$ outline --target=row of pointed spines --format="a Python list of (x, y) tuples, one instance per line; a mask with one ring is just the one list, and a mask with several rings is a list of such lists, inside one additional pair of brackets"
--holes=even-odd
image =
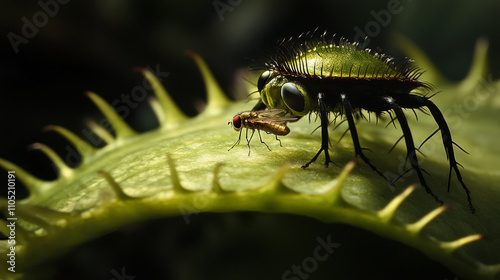
[[(48, 233), (59, 226), (66, 226), (66, 219), (77, 213), (68, 213), (56, 211), (45, 207), (20, 204), (16, 208), (16, 215), (20, 218), (42, 229), (39, 233), (43, 232)], [(347, 176), (355, 166), (354, 161), (345, 166), (343, 170), (336, 179), (331, 182), (328, 186), (330, 190), (320, 196), (325, 198), (325, 202), (333, 208), (338, 207), (347, 207), (341, 196), (342, 187)], [(418, 186), (412, 185), (390, 201), (384, 208), (372, 214), (382, 223), (387, 224), (391, 224), (397, 209), (410, 195)], [(272, 198), (281, 193), (301, 195), (284, 185), (282, 181), (284, 176), (290, 168), (290, 165), (285, 165), (266, 185), (248, 192), (257, 192), (262, 195), (265, 193), (273, 193)], [(413, 236), (417, 236), (422, 235), (423, 228), (438, 216), (450, 208), (447, 206), (440, 206), (424, 216), (417, 221), (410, 224), (406, 224), (394, 223)], [(484, 239), (484, 236), (479, 234), (474, 234), (451, 241), (442, 241), (434, 240), (433, 242), (448, 254), (452, 254), (456, 250), (461, 247), (472, 242)], [(206, 190), (196, 191), (186, 189), (182, 184), (175, 166), (175, 161), (167, 154), (167, 161), (170, 171), (172, 186), (172, 191), (178, 195), (186, 195), (197, 193), (206, 192)], [(108, 172), (102, 171), (97, 172), (106, 180), (115, 194), (117, 199), (122, 201), (148, 198), (146, 197), (133, 197), (127, 194)], [(214, 169), (213, 176), (212, 185), (208, 192), (218, 195), (230, 194), (234, 192), (224, 190), (219, 182), (220, 172), (222, 164), (217, 164)], [(495, 275), (500, 273), (500, 267), (497, 265), (484, 265), (478, 268), (490, 275)], [(8, 202), (4, 199), (0, 199), (0, 211), (7, 215), (8, 211)], [(19, 225), (16, 230), (20, 238), (26, 238), (28, 231)], [(0, 224), (5, 226), (9, 223), (0, 219)], [(217, 199), (217, 195), (212, 198)]]
[[(394, 37), (394, 42), (404, 53), (415, 61), (417, 61), (420, 68), (426, 70), (422, 74), (424, 79), (430, 84), (442, 86), (451, 85), (452, 83), (444, 77), (431, 60), (423, 51), (407, 38), (402, 35), (398, 35)], [(469, 72), (465, 79), (458, 83), (457, 88), (465, 92), (469, 93), (483, 83), (489, 73), (488, 58), (488, 41), (483, 38), (479, 38), (476, 43), (473, 57)]]
[[(68, 218), (80, 214), (76, 212), (71, 213), (58, 211), (42, 206), (31, 205), (22, 203), (17, 203), (15, 210), (16, 220), (18, 218), (23, 221), (33, 225), (31, 228), (36, 228), (38, 233), (43, 235), (49, 233), (54, 230), (59, 226), (66, 226)], [(142, 197), (134, 197), (127, 194), (120, 185), (115, 180), (112, 175), (105, 171), (101, 170), (97, 172), (109, 185), (118, 200), (123, 201), (148, 198), (148, 196)], [(172, 191), (178, 195), (183, 195), (200, 192), (186, 189), (181, 182), (176, 169), (174, 160), (167, 154), (167, 162), (170, 168), (172, 187)], [(227, 191), (223, 190), (219, 182), (219, 175), (222, 164), (216, 164), (210, 192), (217, 194), (226, 193)], [(16, 234), (19, 239), (27, 240), (29, 233), (33, 231), (27, 228), (22, 224), (16, 223)], [(4, 216), (9, 217), (9, 205), (8, 200), (4, 198), (0, 198), (0, 211)], [(8, 237), (8, 226), (9, 220), (4, 220), (0, 219), (0, 231)], [(276, 180), (280, 180), (285, 171), (289, 168), (285, 168), (276, 176)], [(51, 149), (45, 152), (52, 157), (54, 153)], [(48, 148), (44, 146), (39, 148), (45, 150)], [(69, 131), (64, 130), (65, 134)]]
[[(188, 118), (175, 103), (169, 94), (154, 74), (145, 68), (136, 68), (135, 70), (142, 73), (151, 86), (155, 96), (149, 99), (152, 108), (160, 123), (160, 128), (172, 128)], [(137, 134), (120, 116), (109, 103), (93, 92), (87, 92), (85, 93), (104, 115), (108, 120), (116, 135), (115, 137), (106, 129), (93, 121), (89, 121), (88, 125), (93, 132), (97, 135), (107, 144), (111, 144), (134, 136)], [(204, 114), (211, 114), (228, 105), (230, 101), (223, 92), (203, 59), (197, 54), (193, 52), (188, 53), (196, 63), (201, 73), (205, 83), (207, 92), (207, 106)], [(84, 164), (98, 149), (92, 146), (72, 132), (62, 127), (54, 125), (50, 125), (45, 128), (45, 131), (54, 131), (60, 134), (72, 144), (80, 155), (82, 160), (81, 164)], [(31, 194), (42, 192), (44, 189), (37, 188), (46, 182), (35, 177), (20, 167), (11, 162), (0, 158), (0, 167), (9, 170), (15, 170), (19, 179), (25, 184)], [(74, 169), (69, 167), (59, 156), (56, 152), (44, 144), (36, 143), (30, 146), (31, 149), (42, 151), (52, 161), (55, 168), (59, 173), (59, 179), (69, 177), (74, 173)]]
[[(16, 221), (21, 219), (24, 223), (18, 223), (16, 225), (16, 234), (19, 240), (25, 240), (29, 239), (28, 235), (34, 231), (39, 235), (43, 235), (48, 234), (61, 226), (64, 227), (67, 225), (67, 219), (86, 211), (86, 209), (72, 212), (64, 212), (51, 209), (44, 206), (32, 205), (24, 203), (18, 203), (15, 207), (15, 211)], [(120, 184), (115, 180), (111, 174), (103, 170), (97, 172), (108, 184), (111, 189), (114, 193), (117, 200), (124, 202), (131, 200), (146, 199), (150, 196), (135, 197), (127, 194)], [(172, 191), (177, 195), (187, 195), (204, 192), (186, 189), (182, 184), (175, 165), (175, 161), (167, 153), (166, 160), (170, 170), (170, 178), (172, 185)], [(219, 180), (222, 164), (217, 164), (214, 169), (212, 183), (209, 192), (215, 194), (234, 193), (223, 189), (222, 188)], [(289, 165), (282, 168), (271, 182), (259, 190), (272, 191), (278, 191), (283, 189), (276, 188), (286, 172), (289, 168)], [(5, 198), (0, 198), (0, 211), (5, 217), (9, 217), (9, 201)], [(0, 219), (0, 230), (4, 235), (8, 236), (8, 227), (9, 219), (6, 220)], [(52, 157), (54, 152), (50, 150), (45, 152)], [(44, 146), (39, 148), (45, 150), (48, 148)], [(31, 226), (26, 226), (24, 222), (33, 225)]]
[[(38, 222), (40, 214), (51, 220), (58, 218), (63, 218), (71, 213), (64, 213), (48, 209), (42, 211), (45, 207), (20, 204), (17, 209), (17, 213), (23, 218), (41, 227), (49, 224), (49, 222)], [(356, 164), (354, 161), (347, 164), (337, 178), (327, 185), (329, 190), (321, 196), (328, 199), (326, 203), (331, 206), (342, 204), (341, 191), (344, 181), (352, 170)], [(297, 193), (297, 192), (283, 184), (282, 180), (291, 167), (290, 164), (284, 166), (272, 177), (268, 183), (252, 191), (257, 191), (260, 193)], [(386, 207), (375, 214), (384, 222), (389, 222), (393, 217), (399, 205), (416, 189), (416, 185), (408, 187), (404, 192), (393, 199)], [(167, 153), (166, 158), (169, 168), (172, 187), (172, 191), (178, 194), (186, 194), (206, 191), (208, 190), (195, 191), (185, 188), (182, 183), (175, 165), (174, 159)], [(108, 172), (101, 170), (97, 172), (109, 185), (115, 194), (116, 198), (123, 201), (131, 199), (140, 199), (146, 197), (135, 197), (128, 195)], [(211, 187), (208, 191), (217, 194), (234, 193), (234, 191), (228, 191), (222, 188), (219, 180), (222, 164), (215, 165)], [(429, 215), (421, 221), (414, 224), (413, 229), (414, 233), (418, 233), (424, 226), (439, 214), (445, 211), (447, 208), (442, 206), (440, 211)], [(8, 207), (7, 199), (0, 199), (0, 211), (7, 215)], [(35, 208), (43, 209), (39, 211), (30, 211)]]
[[(70, 213), (60, 212), (39, 206), (34, 206), (21, 204), (17, 206), (17, 214), (22, 218), (41, 227), (46, 227), (50, 222), (67, 217)], [(320, 196), (327, 199), (326, 203), (331, 206), (345, 206), (341, 200), (343, 200), (341, 193), (342, 187), (345, 180), (356, 164), (353, 160), (346, 165), (342, 171), (336, 179), (331, 181), (328, 185), (329, 190)], [(382, 209), (374, 213), (381, 222), (386, 223), (390, 223), (394, 218), (395, 213), (399, 207), (410, 195), (417, 187), (417, 185), (413, 185), (394, 198)], [(282, 181), (285, 175), (290, 169), (291, 165), (284, 165), (268, 183), (253, 191), (257, 191), (260, 193), (298, 193), (291, 188), (284, 185)], [(195, 191), (185, 188), (182, 184), (176, 168), (174, 159), (168, 153), (166, 156), (168, 165), (170, 170), (170, 178), (172, 185), (172, 191), (180, 195), (206, 191), (207, 190)], [(423, 228), (439, 215), (450, 209), (448, 206), (440, 206), (426, 215), (416, 222), (406, 225), (405, 228), (414, 235), (420, 234)], [(127, 194), (108, 172), (102, 170), (98, 172), (109, 185), (115, 194), (118, 200), (141, 199), (147, 197), (134, 197)], [(223, 189), (219, 180), (222, 164), (217, 164), (214, 169), (211, 187), (208, 191), (215, 194), (223, 194), (234, 193), (234, 191), (228, 191)], [(450, 245), (446, 248), (452, 251), (470, 242), (478, 240), (484, 237), (477, 234), (462, 238), (456, 241), (448, 242)], [(8, 209), (8, 204), (6, 199), (0, 199), (0, 210), (6, 214)], [(41, 220), (40, 216), (47, 216), (47, 222)]]

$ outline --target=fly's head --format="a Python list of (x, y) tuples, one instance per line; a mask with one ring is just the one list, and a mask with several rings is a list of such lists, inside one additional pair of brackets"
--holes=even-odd
[(270, 109), (281, 109), (287, 112), (287, 115), (301, 117), (307, 114), (314, 109), (314, 102), (308, 93), (308, 91), (300, 81), (291, 77), (287, 77), (276, 71), (268, 70), (262, 73), (258, 81), (258, 89), (260, 93), (262, 102)]
[(233, 127), (235, 131), (240, 131), (242, 127), (242, 123), (241, 116), (239, 114), (234, 116), (232, 121), (228, 122), (228, 126), (229, 125)]

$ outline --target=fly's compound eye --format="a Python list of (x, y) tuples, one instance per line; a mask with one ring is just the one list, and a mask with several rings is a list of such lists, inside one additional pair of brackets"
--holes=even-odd
[(309, 103), (309, 97), (304, 88), (300, 84), (292, 82), (286, 82), (281, 88), (281, 97), (286, 106), (297, 116), (302, 116), (308, 113), (311, 109)]
[(237, 115), (233, 117), (233, 122), (232, 122), (234, 129), (238, 131), (239, 130), (241, 129), (241, 117), (238, 115)]
[(266, 71), (262, 73), (258, 80), (257, 86), (258, 88), (258, 90), (260, 93), (265, 86), (269, 80), (272, 72), (270, 71)]

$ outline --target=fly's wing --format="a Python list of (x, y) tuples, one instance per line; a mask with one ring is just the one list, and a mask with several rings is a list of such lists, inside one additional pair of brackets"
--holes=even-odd
[(268, 109), (270, 110), (253, 111), (258, 115), (258, 119), (262, 121), (268, 121), (278, 123), (285, 123), (289, 121), (292, 122), (297, 121), (300, 117), (286, 116), (283, 115), (287, 112), (285, 110), (279, 109)]
[(281, 109), (269, 109), (267, 110), (254, 111), (260, 116), (268, 116), (266, 117), (273, 116), (278, 116), (283, 115), (287, 112), (285, 110)]

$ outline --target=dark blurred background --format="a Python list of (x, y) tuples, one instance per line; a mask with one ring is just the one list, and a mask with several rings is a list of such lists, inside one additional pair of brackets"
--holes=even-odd
[[(2, 37), (0, 48), (0, 157), (12, 161), (45, 180), (57, 177), (45, 156), (38, 151), (27, 151), (27, 146), (35, 142), (47, 143), (64, 157), (66, 142), (54, 132), (42, 132), (43, 127), (50, 124), (62, 125), (83, 137), (86, 119), (101, 120), (102, 116), (82, 92), (90, 90), (96, 92), (110, 102), (117, 101), (122, 94), (130, 95), (133, 88), (143, 83), (142, 75), (133, 71), (134, 66), (149, 67), (164, 73), (163, 84), (188, 115), (196, 115), (204, 100), (204, 86), (195, 64), (186, 54), (187, 49), (202, 54), (225, 91), (235, 99), (235, 84), (241, 84), (242, 78), (238, 69), (247, 67), (252, 59), (270, 47), (280, 38), (294, 36), (317, 27), (353, 40), (362, 32), (370, 38), (369, 48), (379, 48), (396, 57), (403, 57), (393, 46), (390, 39), (395, 34), (403, 34), (423, 49), (450, 80), (461, 80), (468, 71), (476, 40), (482, 36), (490, 41), (491, 71), (495, 80), (500, 70), (500, 26), (497, 19), (500, 8), (500, 1), (441, 1), (391, 0), (319, 1), (211, 0), (165, 1), (97, 0), (91, 1), (71, 0), (3, 1), (0, 5), (0, 29)], [(143, 131), (155, 128), (157, 123), (145, 99), (125, 118), (135, 130)]]

